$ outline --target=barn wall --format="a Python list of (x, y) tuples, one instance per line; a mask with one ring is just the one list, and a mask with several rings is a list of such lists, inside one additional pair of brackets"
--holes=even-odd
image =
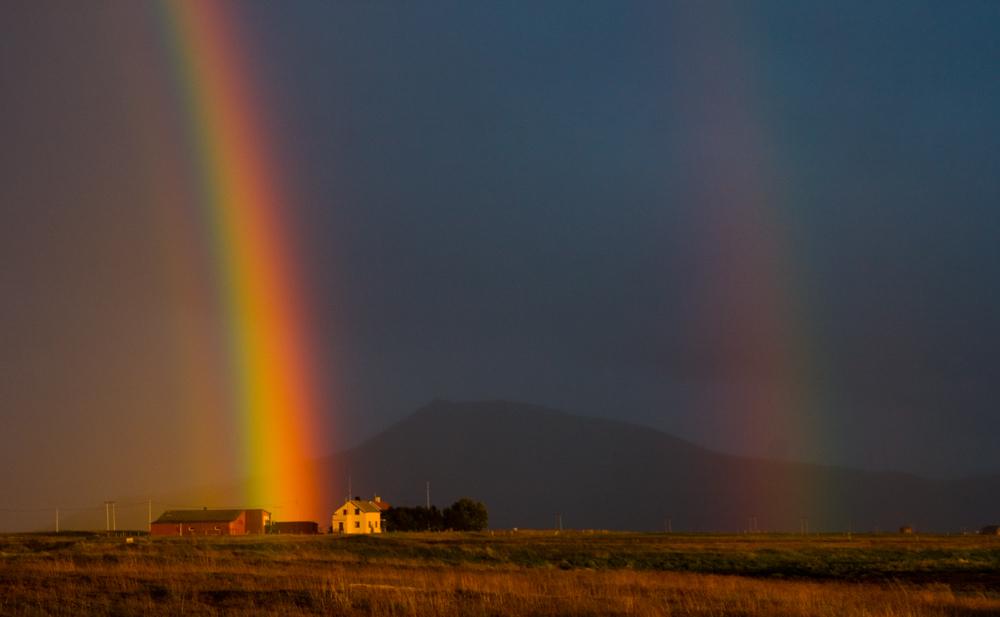
[(265, 525), (270, 519), (270, 514), (261, 509), (247, 509), (240, 518), (244, 520), (244, 533), (251, 534), (261, 534), (265, 533)]
[(236, 524), (229, 522), (200, 522), (196, 523), (170, 523), (152, 524), (150, 529), (151, 535), (157, 536), (200, 535), (232, 535), (237, 532), (234, 528)]

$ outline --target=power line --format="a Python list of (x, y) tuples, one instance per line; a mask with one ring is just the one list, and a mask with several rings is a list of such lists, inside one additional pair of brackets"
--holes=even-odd
[[(288, 506), (298, 504), (298, 499), (286, 502), (273, 504), (253, 505), (235, 505), (215, 506), (211, 509), (263, 509), (269, 507), (275, 508)], [(207, 506), (201, 505), (179, 504), (174, 504), (162, 502), (151, 501), (152, 504), (177, 508), (192, 509), (203, 509)], [(135, 505), (147, 505), (147, 503), (140, 503)]]
[[(27, 498), (19, 501), (38, 502), (53, 501), (53, 507), (13, 508), (0, 508), (0, 515), (33, 514), (46, 513), (55, 518), (55, 528), (57, 532), (61, 529), (62, 515), (69, 513), (98, 512), (101, 506), (79, 507), (65, 507), (65, 501), (52, 499)], [(104, 501), (104, 508), (106, 512), (106, 531), (117, 531), (117, 508), (132, 508), (145, 507), (147, 511), (148, 524), (152, 523), (152, 505), (184, 509), (200, 510), (206, 507), (202, 505), (174, 504), (149, 500), (142, 502), (127, 503), (119, 505), (113, 500)], [(212, 509), (279, 509), (284, 506), (299, 505), (298, 499), (279, 504), (267, 504), (263, 506), (256, 505), (252, 506), (243, 505), (235, 506), (217, 506)], [(74, 503), (83, 503), (78, 500)]]
[[(0, 509), (0, 512), (24, 513), (39, 512), (50, 512), (57, 508), (55, 507), (49, 507), (51, 508), (29, 509)], [(100, 510), (99, 505), (94, 507), (84, 508), (71, 508), (59, 507), (60, 510), (64, 511), (91, 511)], [(120, 506), (122, 507), (126, 507), (138, 505), (145, 505), (143, 504), (130, 504), (127, 506)]]

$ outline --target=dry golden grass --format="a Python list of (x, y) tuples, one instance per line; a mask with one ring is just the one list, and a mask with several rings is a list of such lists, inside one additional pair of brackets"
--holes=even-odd
[[(869, 582), (794, 580), (624, 569), (562, 569), (551, 565), (528, 567), (511, 563), (455, 563), (405, 556), (408, 544), (451, 543), (473, 552), (481, 549), (478, 542), (493, 543), (489, 550), (500, 550), (497, 537), (442, 534), (386, 537), (398, 550), (379, 556), (357, 547), (379, 546), (383, 539), (368, 539), (365, 544), (332, 537), (309, 537), (137, 540), (134, 544), (98, 537), (5, 537), (0, 546), (0, 614), (35, 615), (113, 614), (118, 615), (414, 615), (674, 615), (955, 616), (1000, 614), (1000, 596), (989, 589), (955, 591), (943, 583), (900, 583), (887, 578)], [(613, 553), (623, 544), (657, 545), (658, 539), (638, 534), (609, 534), (607, 545), (597, 544), (596, 551)], [(673, 543), (698, 544), (704, 550), (722, 550), (718, 542), (741, 543), (746, 538), (673, 537)], [(547, 537), (540, 535), (517, 537), (529, 547)], [(774, 538), (774, 548), (795, 539)]]

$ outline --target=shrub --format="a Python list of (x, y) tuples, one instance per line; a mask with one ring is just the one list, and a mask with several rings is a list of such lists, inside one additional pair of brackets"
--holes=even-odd
[(445, 509), (443, 515), (445, 528), (457, 531), (483, 531), (488, 525), (488, 512), (484, 504), (468, 498), (461, 498), (450, 507)]

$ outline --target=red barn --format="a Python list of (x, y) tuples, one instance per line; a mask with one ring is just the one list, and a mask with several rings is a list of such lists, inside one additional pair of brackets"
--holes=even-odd
[(194, 535), (230, 535), (263, 534), (266, 526), (270, 521), (270, 513), (260, 509), (240, 509), (210, 510), (206, 508), (202, 510), (172, 510), (166, 511), (150, 525), (150, 534), (156, 536), (177, 535), (181, 536)]

